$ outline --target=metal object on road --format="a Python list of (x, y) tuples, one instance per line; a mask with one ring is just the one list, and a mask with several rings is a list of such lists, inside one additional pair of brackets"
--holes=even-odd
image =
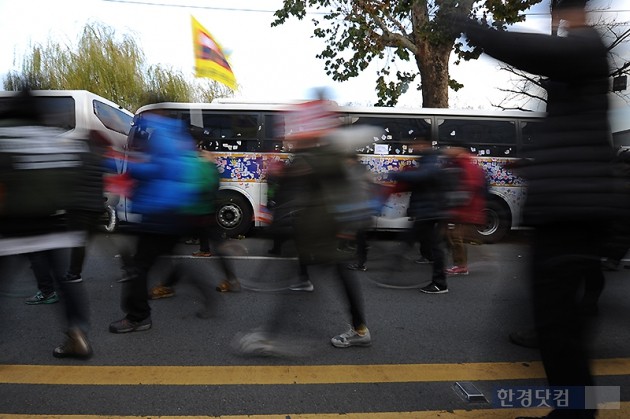
[(468, 402), (483, 403), (488, 403), (488, 401), (480, 390), (471, 382), (455, 382), (453, 387), (456, 392)]

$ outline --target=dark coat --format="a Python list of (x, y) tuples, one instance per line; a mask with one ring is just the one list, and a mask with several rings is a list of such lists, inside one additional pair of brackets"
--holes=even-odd
[(526, 153), (527, 160), (516, 166), (517, 172), (526, 179), (528, 190), (524, 211), (524, 223), (531, 225), (551, 224), (558, 221), (573, 222), (587, 222), (621, 216), (627, 209), (627, 195), (624, 190), (624, 182), (616, 173), (608, 116), (608, 65), (607, 50), (595, 29), (586, 27), (569, 29), (567, 35), (562, 37), (524, 33), (500, 32), (484, 28), (474, 23), (467, 23), (465, 31), (471, 41), (493, 57), (525, 71), (546, 77), (545, 86), (548, 94), (547, 103), (547, 118), (543, 123), (542, 134)]
[(431, 220), (444, 219), (446, 216), (444, 186), (443, 183), (443, 168), (440, 159), (441, 154), (435, 150), (430, 150), (422, 153), (418, 167), (415, 169), (391, 173), (392, 179), (396, 181), (408, 184), (411, 192), (410, 201), (407, 213), (410, 217), (414, 217), (418, 219)]
[[(283, 192), (282, 202), (291, 201), (293, 207), (299, 209), (294, 220), (294, 227), (296, 244), (301, 263), (318, 264), (337, 263), (347, 259), (352, 256), (337, 250), (339, 239), (338, 235), (343, 227), (338, 224), (330, 210), (330, 198), (325, 190), (327, 184), (337, 182), (345, 175), (344, 169), (345, 157), (331, 148), (323, 146), (296, 153), (293, 160), (287, 167), (283, 177), (286, 183), (287, 187)], [(288, 192), (290, 196), (283, 195)]]

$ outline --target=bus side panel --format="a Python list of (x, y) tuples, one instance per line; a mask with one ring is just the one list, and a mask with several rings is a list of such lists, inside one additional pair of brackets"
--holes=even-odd
[(478, 162), (486, 174), (490, 189), (490, 193), (500, 197), (510, 208), (512, 224), (512, 228), (516, 228), (520, 225), (521, 217), (521, 210), (524, 204), (526, 197), (526, 185), (524, 180), (506, 167), (515, 160), (510, 158), (477, 158)]
[(250, 203), (252, 207), (254, 220), (256, 226), (263, 226), (268, 225), (271, 221), (269, 212), (266, 208), (267, 200), (267, 168), (271, 163), (286, 160), (289, 156), (278, 153), (271, 153), (267, 154), (257, 153), (244, 153), (216, 152), (216, 162), (221, 184), (221, 189), (231, 190), (239, 193), (245, 197)]

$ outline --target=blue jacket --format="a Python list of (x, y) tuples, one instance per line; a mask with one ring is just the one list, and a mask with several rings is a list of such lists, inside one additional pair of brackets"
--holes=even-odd
[(143, 117), (143, 122), (150, 133), (144, 152), (143, 158), (139, 161), (128, 161), (127, 172), (136, 182), (132, 198), (132, 212), (146, 215), (153, 214), (175, 213), (179, 212), (184, 208), (195, 204), (198, 196), (198, 185), (195, 180), (197, 176), (196, 153), (194, 146), (194, 141), (180, 120), (150, 114)]

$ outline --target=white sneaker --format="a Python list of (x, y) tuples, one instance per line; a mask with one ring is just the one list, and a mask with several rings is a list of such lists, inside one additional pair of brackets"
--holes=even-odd
[(268, 333), (260, 331), (255, 331), (239, 335), (238, 334), (232, 346), (242, 355), (268, 357), (292, 357), (302, 355), (298, 347), (285, 342), (280, 341), (271, 337)]
[(366, 333), (364, 335), (360, 335), (357, 331), (352, 328), (346, 332), (332, 338), (331, 341), (332, 345), (338, 348), (344, 348), (352, 346), (371, 346), (371, 337), (369, 329), (366, 329)]
[(255, 355), (261, 356), (270, 355), (273, 351), (273, 345), (268, 335), (263, 332), (252, 332), (243, 334), (237, 337), (234, 344), (235, 349), (242, 354), (247, 355)]

